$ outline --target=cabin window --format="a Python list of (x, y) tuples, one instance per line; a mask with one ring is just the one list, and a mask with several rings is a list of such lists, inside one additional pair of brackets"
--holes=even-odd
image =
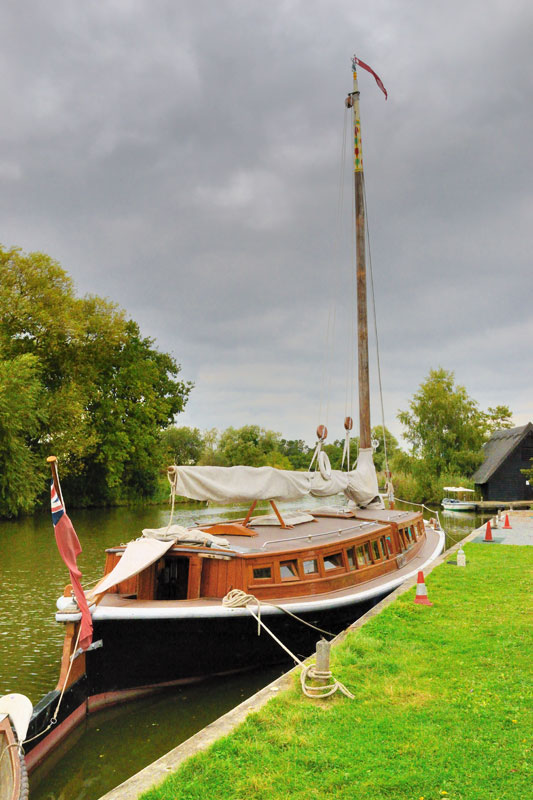
[(356, 555), (359, 566), (362, 566), (370, 563), (370, 560), (368, 559), (363, 546), (358, 546), (356, 549)]
[(350, 571), (351, 570), (355, 570), (357, 567), (354, 548), (349, 548), (347, 551), (347, 558)]
[(387, 541), (385, 537), (381, 537), (380, 541), (380, 545), (383, 556), (386, 560), (389, 556), (390, 552), (389, 548), (390, 546), (390, 539), (387, 543)]
[(377, 561), (381, 560), (382, 555), (381, 554), (378, 541), (374, 540), (373, 542), (372, 540), (373, 560)]
[(303, 561), (303, 571), (305, 575), (309, 575), (318, 573), (318, 563), (316, 559), (309, 559)]
[(298, 579), (298, 574), (297, 565), (296, 561), (284, 561), (280, 563), (280, 575), (282, 581), (293, 580)]
[(401, 540), (403, 545), (403, 549), (408, 549), (413, 545), (414, 539), (411, 528), (404, 529), (400, 529), (399, 532)]
[(329, 570), (343, 568), (344, 566), (342, 555), (342, 553), (329, 554), (331, 555), (324, 556), (324, 567), (326, 571)]
[(270, 565), (265, 567), (258, 567), (253, 569), (253, 576), (254, 580), (260, 580), (271, 579), (271, 569)]
[(371, 543), (367, 542), (363, 545), (365, 553), (366, 561), (367, 565), (372, 563), (372, 558), (371, 553), (370, 544)]

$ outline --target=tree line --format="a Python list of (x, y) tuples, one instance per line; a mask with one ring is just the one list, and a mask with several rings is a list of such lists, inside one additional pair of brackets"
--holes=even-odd
[[(59, 459), (63, 489), (73, 505), (109, 505), (158, 497), (166, 464), (173, 463), (230, 466), (238, 464), (308, 470), (315, 447), (300, 439), (289, 439), (257, 425), (206, 431), (175, 425), (176, 417), (186, 405), (193, 384), (179, 379), (180, 367), (170, 355), (159, 351), (153, 340), (142, 335), (137, 323), (115, 304), (94, 294), (78, 298), (71, 278), (57, 262), (43, 253), (26, 254), (16, 248), (0, 250), (0, 518), (31, 511), (47, 502), (45, 457), (54, 453)], [(405, 452), (387, 428), (374, 426), (371, 437), (378, 443), (373, 458), (384, 484), (385, 450), (398, 495), (407, 500), (440, 502), (445, 483), (467, 484), (483, 459), (482, 446), (494, 430), (511, 426), (511, 411), (504, 405), (483, 411), (456, 381), (453, 372), (440, 368), (432, 370), (412, 398), (407, 410), (397, 413), (409, 448)], [(341, 468), (344, 440), (324, 444), (333, 469)], [(358, 447), (358, 436), (350, 441), (352, 466)]]
[[(240, 464), (251, 466), (272, 466), (280, 469), (301, 470), (309, 469), (315, 448), (301, 439), (284, 439), (281, 434), (257, 425), (246, 425), (240, 428), (230, 427), (222, 432), (212, 429), (202, 432), (197, 428), (173, 426), (165, 430), (162, 434), (168, 461), (176, 464), (190, 465), (234, 466)], [(325, 443), (322, 448), (327, 454), (333, 469), (341, 469), (344, 446), (344, 440), (335, 440), (331, 443)], [(372, 428), (372, 437), (377, 445), (374, 456), (377, 471), (385, 469), (385, 460), (382, 425)], [(386, 445), (389, 458), (399, 451), (399, 445), (395, 437), (385, 427)], [(355, 436), (350, 438), (350, 464), (355, 461), (359, 445), (359, 437)]]

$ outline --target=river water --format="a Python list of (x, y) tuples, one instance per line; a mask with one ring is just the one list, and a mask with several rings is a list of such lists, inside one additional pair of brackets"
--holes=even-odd
[[(33, 773), (30, 783), (32, 800), (94, 800), (229, 710), (280, 674), (286, 667), (277, 667), (180, 688), (100, 712), (91, 716), (45, 764)], [(55, 603), (70, 577), (56, 549), (50, 514), (43, 514), (11, 522), (0, 523), (0, 694), (20, 691), (35, 703), (57, 684), (64, 628), (54, 621)], [(156, 507), (73, 510), (70, 515), (83, 548), (78, 560), (85, 584), (102, 576), (104, 549), (139, 536), (143, 527), (162, 527), (168, 523), (168, 509)], [(243, 516), (244, 508), (223, 509), (180, 506), (174, 521), (184, 525), (225, 516)], [(455, 513), (440, 518), (448, 535), (448, 546), (483, 523), (482, 516)]]

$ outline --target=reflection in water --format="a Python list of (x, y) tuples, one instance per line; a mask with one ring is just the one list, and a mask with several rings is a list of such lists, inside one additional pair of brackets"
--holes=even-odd
[[(206, 682), (157, 695), (92, 715), (45, 764), (32, 775), (32, 800), (94, 800), (148, 764), (262, 687), (280, 673), (280, 668)], [(55, 603), (69, 579), (56, 547), (49, 513), (12, 522), (0, 522), (0, 586), (0, 694), (17, 691), (28, 695), (34, 704), (57, 683), (64, 628), (54, 621)], [(87, 584), (102, 575), (105, 548), (138, 537), (144, 527), (160, 527), (168, 523), (168, 508), (140, 507), (136, 508), (73, 510), (70, 514), (84, 550), (78, 560)], [(441, 520), (447, 532), (447, 547), (483, 523), (483, 518), (472, 514), (440, 512)], [(221, 509), (195, 505), (179, 509), (175, 521), (186, 526), (198, 521), (206, 522), (221, 517)], [(222, 515), (229, 517), (242, 516), (246, 508), (226, 507)], [(294, 507), (298, 504), (282, 504), (282, 508)], [(305, 506), (310, 507), (314, 502), (307, 499)]]
[(31, 800), (95, 800), (229, 710), (282, 673), (287, 667), (279, 666), (266, 670), (207, 681), (149, 697), (91, 715), (57, 751), (31, 777)]

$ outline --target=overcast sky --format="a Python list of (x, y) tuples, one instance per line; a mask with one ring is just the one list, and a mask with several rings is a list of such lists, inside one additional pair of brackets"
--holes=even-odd
[[(533, 339), (532, 64), (533, 5), (530, 0), (374, 0), (284, 1), (177, 0), (21, 1), (0, 9), (0, 243), (51, 254), (73, 277), (79, 294), (92, 293), (112, 299), (182, 365), (182, 377), (195, 383), (186, 412), (176, 421), (203, 429), (255, 423), (312, 443), (317, 422), (327, 423), (331, 440), (342, 437), (352, 336), (349, 309), (353, 295), (349, 231), (352, 197), (349, 157), (343, 160), (344, 97), (351, 88), (350, 58), (354, 52), (379, 73), (390, 95), (387, 102), (369, 74), (359, 73), (366, 185), (387, 427), (400, 436), (397, 409), (404, 409), (432, 366), (450, 369), (483, 409), (503, 402), (511, 407), (516, 425), (533, 419)], [(382, 422), (372, 344), (373, 425)]]

